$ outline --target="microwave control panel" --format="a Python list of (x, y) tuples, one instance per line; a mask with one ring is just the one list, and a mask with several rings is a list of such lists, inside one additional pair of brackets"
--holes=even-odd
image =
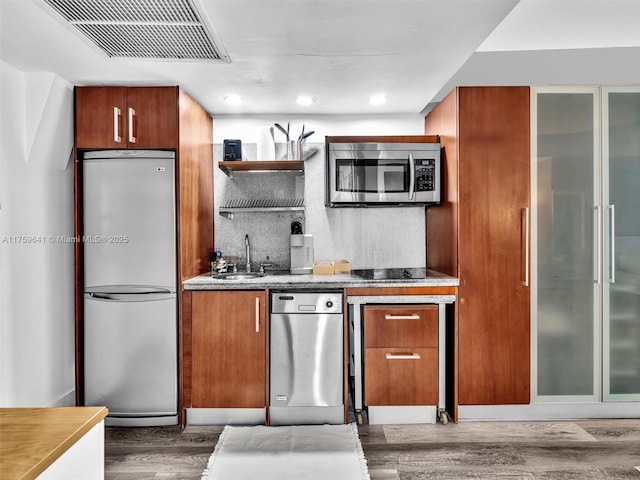
[(429, 159), (425, 160), (416, 160), (415, 173), (416, 173), (415, 180), (416, 183), (415, 188), (416, 192), (425, 191), (433, 191), (435, 188), (435, 183), (436, 167), (434, 159)]

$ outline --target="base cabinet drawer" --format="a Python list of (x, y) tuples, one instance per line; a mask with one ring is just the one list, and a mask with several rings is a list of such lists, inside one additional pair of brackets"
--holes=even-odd
[(364, 307), (364, 319), (365, 347), (370, 348), (398, 347), (417, 348), (437, 347), (438, 306), (434, 305), (377, 305)]
[(394, 406), (411, 405), (438, 405), (438, 348), (365, 348), (364, 357), (364, 400), (366, 405)]

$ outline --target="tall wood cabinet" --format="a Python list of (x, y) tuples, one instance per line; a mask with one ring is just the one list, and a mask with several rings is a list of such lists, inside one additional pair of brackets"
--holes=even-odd
[(457, 400), (460, 405), (526, 404), (530, 402), (530, 308), (529, 275), (530, 109), (530, 93), (528, 87), (460, 87), (453, 90), (425, 119), (425, 134), (440, 135), (443, 150), (444, 194), (441, 204), (427, 209), (427, 267), (460, 278), (456, 339)]
[[(176, 154), (176, 195), (178, 284), (186, 279), (208, 271), (210, 267), (209, 254), (213, 247), (213, 122), (210, 115), (191, 97), (176, 86), (162, 87), (75, 87), (75, 135), (74, 139), (75, 211), (75, 234), (78, 239), (83, 235), (82, 212), (82, 155), (85, 150), (106, 149), (156, 149), (173, 150)], [(77, 401), (81, 406), (84, 394), (82, 377), (83, 325), (83, 246), (79, 241), (75, 244), (76, 274), (76, 363)]]

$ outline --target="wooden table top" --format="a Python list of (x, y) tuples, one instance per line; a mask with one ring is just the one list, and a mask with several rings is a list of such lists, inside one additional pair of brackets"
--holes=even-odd
[(8, 480), (26, 480), (35, 479), (64, 453), (107, 415), (108, 411), (106, 407), (59, 407), (55, 408), (0, 408), (0, 478)]

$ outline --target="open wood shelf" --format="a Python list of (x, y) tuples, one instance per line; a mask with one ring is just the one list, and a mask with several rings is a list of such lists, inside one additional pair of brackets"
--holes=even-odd
[(230, 177), (232, 177), (234, 172), (280, 171), (285, 172), (304, 172), (304, 161), (298, 160), (269, 160), (267, 161), (221, 161), (217, 164), (223, 172)]

